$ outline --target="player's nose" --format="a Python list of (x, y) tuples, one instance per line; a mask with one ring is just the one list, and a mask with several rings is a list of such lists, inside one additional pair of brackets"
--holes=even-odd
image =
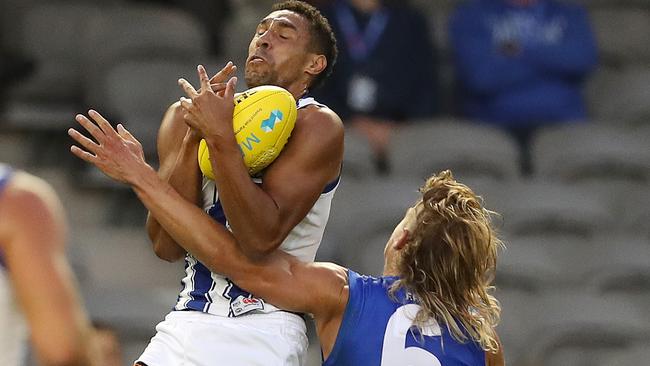
[(271, 47), (271, 43), (272, 31), (268, 30), (265, 32), (257, 38), (256, 43), (256, 47), (260, 48), (267, 49)]

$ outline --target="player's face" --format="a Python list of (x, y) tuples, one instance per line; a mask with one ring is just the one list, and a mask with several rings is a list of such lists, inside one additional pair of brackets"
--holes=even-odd
[(307, 51), (310, 39), (309, 26), (306, 19), (296, 13), (285, 10), (272, 12), (260, 22), (249, 46), (249, 54), (245, 67), (245, 78), (248, 86), (253, 87), (263, 85), (275, 85), (287, 88), (302, 77), (309, 53)]

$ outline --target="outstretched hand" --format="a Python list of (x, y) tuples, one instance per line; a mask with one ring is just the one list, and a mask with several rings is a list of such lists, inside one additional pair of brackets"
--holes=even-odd
[(233, 113), (234, 109), (234, 96), (237, 79), (236, 77), (231, 77), (226, 84), (223, 92), (215, 92), (211, 85), (210, 80), (204, 67), (200, 64), (197, 69), (201, 85), (200, 91), (197, 91), (186, 79), (179, 79), (179, 84), (189, 98), (182, 97), (180, 101), (185, 112), (184, 117), (185, 122), (192, 128), (200, 132), (200, 134), (206, 138), (212, 137), (230, 139), (234, 139), (234, 134), (232, 126)]
[(93, 119), (94, 123), (84, 115), (78, 114), (75, 119), (94, 139), (94, 141), (71, 127), (67, 132), (83, 149), (74, 145), (69, 148), (73, 154), (81, 159), (94, 165), (111, 178), (122, 183), (133, 184), (138, 175), (143, 169), (148, 170), (152, 169), (145, 161), (143, 149), (141, 143), (128, 131), (120, 123), (115, 130), (108, 121), (100, 114), (93, 110), (89, 110), (88, 115)]

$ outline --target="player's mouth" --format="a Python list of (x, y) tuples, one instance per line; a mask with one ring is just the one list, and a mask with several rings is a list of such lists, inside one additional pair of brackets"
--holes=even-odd
[(251, 63), (257, 63), (266, 62), (266, 60), (264, 57), (257, 55), (253, 55), (249, 57), (248, 62)]

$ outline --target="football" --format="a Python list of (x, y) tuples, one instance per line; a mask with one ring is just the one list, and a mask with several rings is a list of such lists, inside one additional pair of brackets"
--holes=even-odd
[[(250, 175), (255, 175), (272, 163), (280, 153), (287, 142), (295, 125), (297, 114), (297, 106), (294, 97), (285, 89), (275, 86), (259, 86), (235, 95), (234, 101), (233, 126), (236, 140), (240, 148), (246, 166)], [(206, 141), (201, 139), (198, 152), (198, 162), (203, 175), (210, 179), (214, 179), (213, 168), (209, 159), (209, 153)]]

